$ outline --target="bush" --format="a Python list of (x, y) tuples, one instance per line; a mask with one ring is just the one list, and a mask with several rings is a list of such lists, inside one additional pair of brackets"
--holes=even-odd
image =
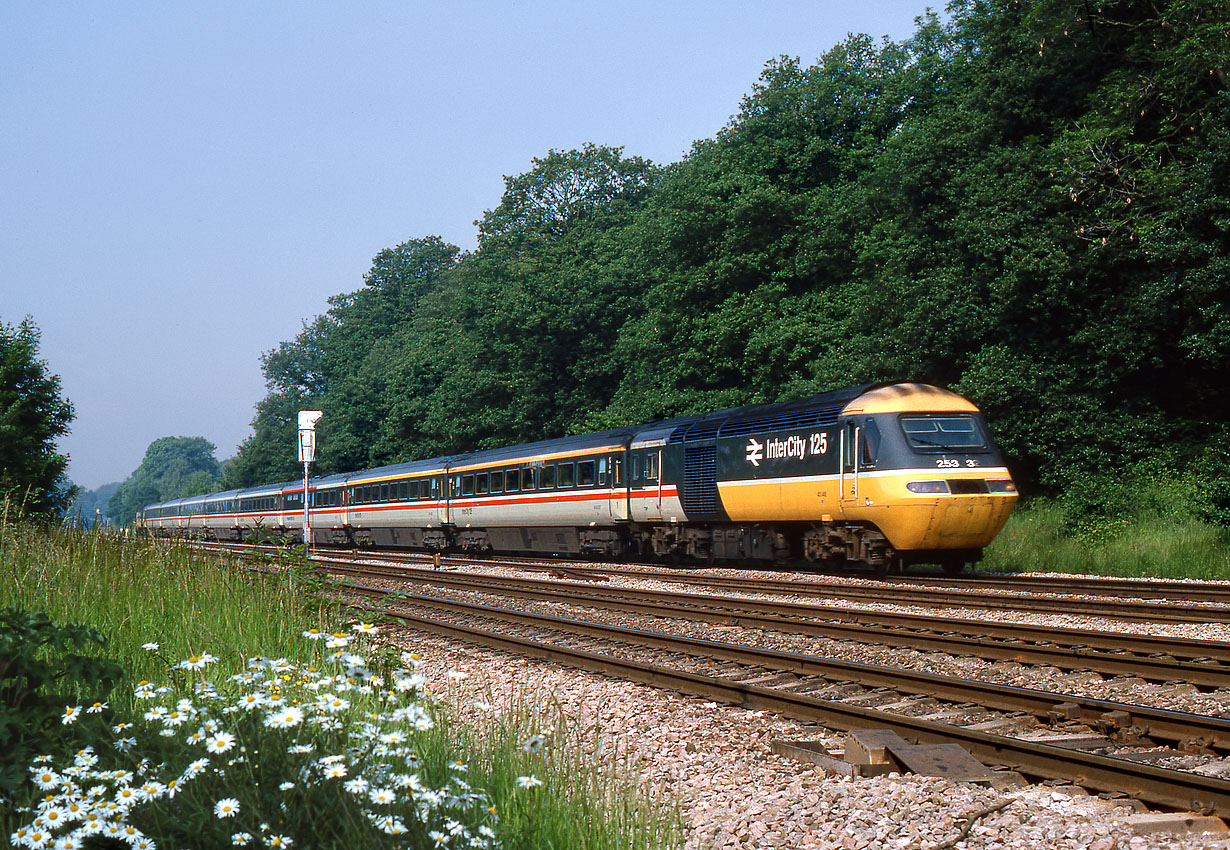
[(67, 752), (97, 735), (95, 719), (88, 717), (79, 725), (74, 725), (82, 708), (76, 704), (83, 693), (95, 696), (86, 714), (99, 714), (109, 692), (123, 678), (123, 670), (117, 663), (88, 652), (105, 649), (106, 641), (97, 630), (79, 625), (56, 625), (45, 615), (10, 606), (0, 609), (0, 801), (9, 799), (25, 780), (27, 766), (36, 755), (49, 752)]

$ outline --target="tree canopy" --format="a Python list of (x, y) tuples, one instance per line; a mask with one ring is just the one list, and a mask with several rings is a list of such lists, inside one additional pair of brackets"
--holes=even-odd
[(130, 523), (138, 510), (146, 504), (211, 492), (221, 475), (221, 467), (215, 456), (215, 446), (203, 437), (162, 437), (150, 444), (140, 465), (120, 486), (108, 500), (106, 514), (116, 522), (123, 524)]
[(68, 457), (57, 451), (56, 441), (68, 433), (74, 416), (72, 404), (61, 396), (60, 378), (49, 371), (47, 363), (39, 358), (40, 331), (31, 317), (26, 317), (16, 328), (0, 321), (0, 501), (8, 500), (12, 508), (34, 519), (49, 521), (62, 516), (77, 492), (66, 477)]
[(1192, 464), (1224, 442), (1230, 429), (1230, 212), (1230, 16), (1218, 0), (1161, 0), (1157, 3), (957, 0), (946, 22), (931, 14), (901, 43), (854, 35), (807, 67), (787, 56), (771, 60), (724, 129), (665, 168), (607, 146), (548, 152), (525, 174), (506, 178), (504, 197), (480, 219), (478, 248), (464, 253), (434, 237), (412, 240), (377, 255), (360, 291), (332, 298), (330, 311), (264, 358), (269, 393), (227, 478), (235, 486), (295, 477), (294, 411), (321, 408), (319, 472), (340, 471), (747, 403), (785, 399), (866, 380), (911, 379), (950, 385), (982, 406), (1026, 489), (1058, 488), (1085, 474), (1114, 472), (1147, 457)]

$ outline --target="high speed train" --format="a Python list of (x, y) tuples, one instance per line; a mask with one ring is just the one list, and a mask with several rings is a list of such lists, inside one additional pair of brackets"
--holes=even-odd
[[(647, 558), (705, 563), (810, 561), (827, 566), (867, 565), (880, 572), (894, 572), (915, 563), (937, 564), (954, 573), (975, 560), (1003, 526), (1017, 500), (1017, 490), (976, 406), (961, 396), (933, 385), (899, 382), (855, 386), (789, 402), (751, 406), (491, 450), (482, 450), (311, 479), (307, 493), (311, 543), (469, 552), (531, 553), (606, 558)], [(136, 523), (154, 536), (190, 536), (231, 541), (259, 537), (302, 543), (305, 485), (299, 480), (146, 505)]]

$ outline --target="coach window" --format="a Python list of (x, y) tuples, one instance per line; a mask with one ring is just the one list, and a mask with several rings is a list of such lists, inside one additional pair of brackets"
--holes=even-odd
[(481, 473), (476, 475), (476, 492), (479, 494), (485, 494), (489, 492), (489, 478), (488, 473)]
[(506, 483), (507, 491), (511, 493), (521, 490), (521, 471), (518, 469), (510, 469), (506, 471)]
[(574, 465), (570, 462), (558, 464), (557, 469), (557, 485), (561, 488), (572, 488), (574, 481)]
[(539, 479), (538, 483), (539, 489), (551, 489), (555, 487), (555, 465), (544, 465), (539, 472)]
[(641, 457), (637, 454), (632, 454), (630, 457), (630, 473), (632, 482), (636, 483), (641, 481)]
[(504, 489), (504, 473), (501, 469), (500, 471), (491, 472), (490, 493), (501, 493)]
[(475, 479), (474, 475), (464, 475), (461, 480), (461, 491), (460, 495), (465, 496), (470, 496), (474, 494), (474, 489)]
[(522, 470), (522, 491), (531, 491), (536, 489), (536, 470), (532, 467), (527, 467)]
[[(577, 466), (577, 482), (579, 486), (587, 487), (592, 486), (595, 482), (595, 461), (580, 461)], [(602, 463), (605, 464), (605, 459)]]
[(644, 475), (646, 481), (651, 482), (657, 482), (659, 472), (658, 467), (658, 457), (656, 453), (650, 453), (645, 456), (644, 460), (645, 464)]

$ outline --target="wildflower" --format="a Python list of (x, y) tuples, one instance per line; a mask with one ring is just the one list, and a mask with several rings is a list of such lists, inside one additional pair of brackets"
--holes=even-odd
[(313, 640), (318, 640), (322, 639), (327, 635), (322, 631), (315, 628), (311, 628), (302, 632), (303, 637)]
[(132, 850), (156, 850), (156, 846), (155, 842), (147, 837), (143, 837), (131, 843)]
[(520, 747), (524, 752), (533, 753), (541, 749), (545, 743), (545, 737), (541, 734), (535, 733), (522, 742)]
[(446, 673), (446, 677), (450, 680), (455, 682), (459, 682), (467, 678), (469, 674), (467, 672), (458, 670), (450, 670)]
[(302, 710), (296, 707), (291, 706), (278, 713), (267, 715), (264, 724), (270, 728), (287, 728), (300, 725), (304, 718), (304, 714)]
[(384, 788), (376, 788), (371, 790), (368, 796), (372, 803), (378, 805), (389, 805), (395, 802), (397, 798), (396, 794), (392, 789)]
[(36, 822), (38, 825), (45, 826), (52, 828), (60, 827), (66, 823), (66, 816), (63, 810), (55, 806), (50, 806), (41, 810), (39, 818)]
[(369, 634), (374, 633), (379, 630), (374, 624), (368, 623), (360, 623), (351, 627), (353, 631), (362, 634)]
[(289, 836), (279, 835), (272, 835), (266, 841), (266, 846), (272, 848), (285, 848), (289, 847), (293, 844), (293, 840)]
[(241, 696), (237, 704), (239, 708), (248, 709), (255, 708), (265, 704), (268, 700), (262, 693), (249, 693)]
[(45, 847), (52, 838), (51, 834), (45, 830), (37, 829), (31, 829), (28, 833), (25, 839), (26, 846), (35, 850), (40, 850)]
[(202, 758), (191, 762), (186, 768), (182, 777), (184, 781), (189, 781), (200, 775), (210, 763), (208, 759)]
[(43, 769), (36, 771), (32, 770), (33, 775), (32, 780), (40, 790), (48, 790), (57, 787), (62, 781), (60, 776), (52, 770)]
[(295, 744), (287, 748), (288, 754), (306, 754), (310, 753), (314, 750), (314, 746), (311, 744)]
[(343, 763), (334, 763), (326, 766), (322, 774), (327, 778), (340, 778), (347, 775), (347, 766)]
[(393, 816), (388, 816), (381, 819), (377, 826), (385, 833), (391, 835), (401, 835), (407, 832), (406, 826), (402, 820)]
[(362, 794), (367, 790), (368, 786), (367, 780), (361, 777), (357, 777), (342, 784), (345, 790), (353, 794)]
[(394, 731), (380, 735), (380, 742), (395, 745), (405, 743), (409, 740), (408, 736), (403, 732), (399, 730)]
[(81, 706), (66, 706), (64, 715), (61, 718), (62, 725), (69, 725), (76, 721), (82, 711)]
[(316, 704), (320, 709), (329, 713), (337, 713), (349, 707), (350, 703), (346, 700), (336, 696), (324, 696), (320, 702), (319, 700)]
[(437, 846), (446, 844), (448, 840), (448, 836), (444, 833), (439, 831), (434, 830), (429, 832), (429, 837), (435, 842)]
[(198, 670), (202, 669), (209, 664), (215, 663), (218, 659), (207, 652), (200, 655), (194, 655), (176, 665), (181, 669)]
[(232, 845), (237, 846), (242, 846), (249, 843), (253, 840), (253, 836), (250, 833), (244, 832), (233, 833), (231, 837)]
[(100, 713), (105, 709), (109, 708), (109, 704), (105, 702), (97, 701), (86, 709), (86, 713), (92, 713), (90, 714)]
[(454, 760), (449, 763), (448, 767), (453, 770), (464, 772), (468, 770), (468, 766), (464, 763), (458, 760)]
[(143, 644), (141, 648), (148, 651), (157, 651), (160, 647), (159, 643), (155, 642), (148, 642)]
[(295, 788), (295, 783), (288, 781), (284, 781), (279, 786), (279, 790), (283, 791), (287, 791), (291, 790)]
[(233, 748), (235, 744), (235, 736), (228, 732), (222, 731), (206, 740), (206, 748), (208, 752), (218, 754), (226, 752)]
[(233, 817), (238, 813), (240, 806), (238, 800), (231, 798), (225, 798), (218, 801), (214, 807), (214, 813), (219, 819)]
[(400, 656), (402, 663), (412, 668), (417, 668), (423, 663), (421, 657), (418, 653), (410, 652), (402, 652)]
[(134, 736), (117, 739), (114, 743), (114, 747), (121, 752), (126, 752), (136, 746), (137, 741)]
[(527, 789), (542, 785), (543, 781), (532, 775), (520, 776), (516, 778), (516, 783), (519, 787)]

